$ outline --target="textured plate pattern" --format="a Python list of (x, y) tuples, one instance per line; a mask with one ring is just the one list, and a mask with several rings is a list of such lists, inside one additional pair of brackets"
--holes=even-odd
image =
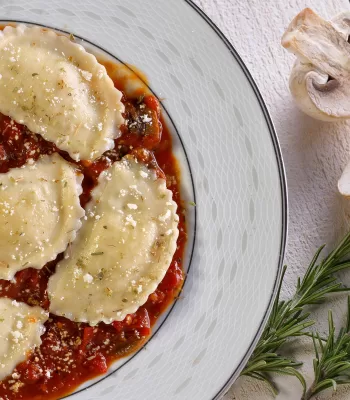
[(281, 193), (280, 173), (273, 144), (263, 111), (245, 74), (217, 33), (184, 1), (174, 0), (131, 1), (115, 0), (96, 1), (76, 0), (31, 1), (17, 0), (11, 3), (0, 0), (0, 14), (3, 19), (17, 19), (46, 24), (70, 31), (87, 39), (108, 50), (124, 61), (139, 66), (147, 75), (156, 94), (165, 99), (164, 103), (181, 135), (192, 167), (197, 195), (198, 226), (195, 251), (190, 273), (186, 282), (182, 300), (177, 302), (171, 314), (158, 333), (137, 356), (126, 363), (122, 361), (116, 365), (121, 367), (117, 372), (86, 391), (75, 394), (73, 400), (102, 400), (121, 398), (132, 400), (176, 399), (209, 400), (216, 397), (240, 365), (259, 328), (271, 298), (280, 259), (281, 237), (283, 250), (285, 228), (282, 216), (285, 205)]

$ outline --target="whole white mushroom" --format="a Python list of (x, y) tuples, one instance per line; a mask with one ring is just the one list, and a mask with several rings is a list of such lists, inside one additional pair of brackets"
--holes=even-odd
[(350, 12), (343, 13), (328, 21), (324, 20), (310, 9), (306, 8), (297, 15), (290, 24), (282, 38), (282, 45), (298, 57), (292, 69), (289, 83), (291, 92), (297, 104), (302, 111), (314, 118), (327, 121), (335, 121), (350, 118), (350, 45), (348, 41), (350, 33)]
[[(289, 84), (291, 92), (297, 104), (302, 111), (316, 119), (327, 121), (337, 121), (350, 118), (350, 45), (349, 41), (350, 29), (350, 12), (345, 12), (328, 21), (324, 20), (310, 9), (306, 8), (297, 15), (290, 24), (282, 38), (282, 45), (297, 56), (290, 77)], [(350, 162), (345, 169), (338, 183), (338, 189), (343, 196), (350, 197)]]

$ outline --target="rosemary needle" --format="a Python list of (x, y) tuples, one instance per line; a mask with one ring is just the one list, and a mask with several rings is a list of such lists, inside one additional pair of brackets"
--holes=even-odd
[(345, 327), (341, 328), (337, 337), (335, 334), (332, 312), (329, 310), (328, 319), (328, 337), (324, 344), (317, 333), (313, 337), (314, 348), (316, 357), (313, 363), (315, 378), (313, 383), (310, 388), (303, 397), (302, 400), (308, 400), (318, 393), (326, 389), (331, 388), (336, 391), (338, 385), (350, 383), (350, 297), (348, 297), (348, 303), (347, 322)]
[(303, 277), (297, 279), (295, 292), (291, 299), (286, 301), (280, 300), (280, 294), (282, 282), (287, 266), (283, 268), (281, 281), (270, 317), (259, 341), (251, 357), (240, 375), (249, 376), (266, 382), (276, 394), (277, 390), (270, 374), (273, 373), (296, 376), (303, 386), (305, 393), (306, 387), (304, 377), (295, 369), (302, 364), (278, 354), (280, 349), (290, 338), (301, 336), (313, 336), (305, 330), (316, 322), (308, 319), (311, 314), (305, 310), (306, 306), (321, 303), (327, 294), (348, 290), (338, 281), (334, 274), (350, 267), (350, 261), (343, 261), (350, 253), (350, 233), (348, 233), (336, 248), (324, 259), (320, 261), (320, 256), (324, 246), (320, 247), (312, 259)]

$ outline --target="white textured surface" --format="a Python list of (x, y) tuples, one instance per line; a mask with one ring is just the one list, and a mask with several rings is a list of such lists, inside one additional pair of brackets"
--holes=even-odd
[[(289, 189), (289, 237), (286, 258), (286, 262), (289, 266), (283, 291), (285, 296), (292, 292), (296, 276), (304, 271), (317, 246), (323, 243), (333, 244), (343, 233), (348, 223), (348, 206), (337, 192), (336, 182), (349, 158), (350, 142), (350, 123), (341, 123), (337, 124), (318, 122), (302, 114), (295, 106), (288, 91), (288, 76), (294, 57), (280, 46), (280, 38), (291, 19), (306, 6), (312, 8), (325, 18), (330, 18), (335, 14), (349, 9), (349, 2), (345, 0), (292, 0), (288, 1), (280, 0), (194, 0), (198, 5), (212, 18), (238, 51), (251, 72), (268, 106), (278, 134), (284, 158)], [(225, 400), (269, 400), (273, 398), (266, 386), (256, 381), (240, 378), (225, 397)], [(327, 309), (333, 308), (338, 323), (343, 319), (345, 308), (345, 295), (337, 298), (317, 310), (318, 328), (321, 332), (326, 330)], [(278, 378), (281, 392), (277, 399), (299, 400), (301, 392), (300, 384), (293, 378)], [(304, 346), (295, 345), (298, 350), (295, 356), (306, 362), (303, 371), (312, 381), (312, 350), (307, 341)], [(345, 387), (331, 398), (335, 400), (348, 398), (350, 392)], [(329, 392), (319, 397), (321, 399), (329, 398)]]

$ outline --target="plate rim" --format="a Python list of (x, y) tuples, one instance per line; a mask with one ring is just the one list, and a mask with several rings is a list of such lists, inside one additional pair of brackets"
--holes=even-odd
[(279, 140), (271, 117), (266, 104), (255, 81), (250, 73), (248, 68), (233, 45), (221, 30), (205, 12), (192, 0), (184, 0), (210, 27), (219, 37), (228, 49), (237, 63), (238, 63), (251, 86), (259, 103), (261, 109), (264, 115), (267, 126), (270, 134), (276, 158), (280, 182), (282, 214), (281, 225), (282, 230), (281, 235), (279, 258), (277, 268), (276, 275), (269, 302), (264, 314), (260, 322), (259, 327), (242, 359), (229, 378), (226, 382), (213, 398), (212, 400), (219, 400), (226, 392), (236, 380), (252, 354), (267, 322), (275, 299), (277, 294), (279, 283), (281, 278), (283, 262), (286, 248), (288, 229), (288, 198), (286, 174)]

